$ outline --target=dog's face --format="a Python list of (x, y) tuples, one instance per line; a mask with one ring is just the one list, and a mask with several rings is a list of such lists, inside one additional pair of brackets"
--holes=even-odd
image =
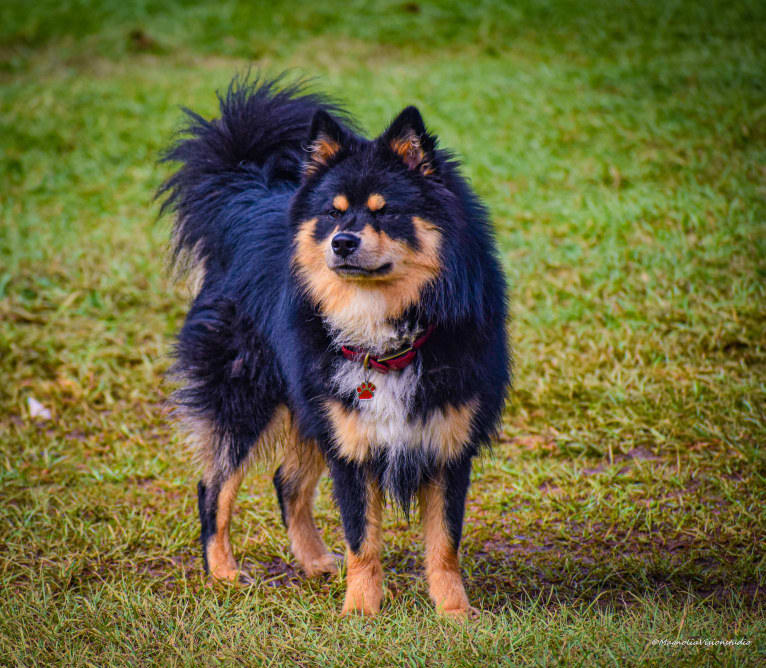
[(443, 242), (442, 213), (426, 195), (434, 177), (432, 162), (433, 140), (427, 135), (418, 111), (408, 107), (393, 123), (389, 129), (374, 141), (361, 140), (343, 131), (328, 115), (320, 112), (314, 120), (310, 140), (311, 156), (306, 165), (306, 178), (293, 210), (296, 228), (293, 264), (308, 293), (330, 319), (335, 319), (352, 306), (379, 320), (396, 318), (407, 308), (417, 302), (423, 288), (442, 272), (441, 247)]

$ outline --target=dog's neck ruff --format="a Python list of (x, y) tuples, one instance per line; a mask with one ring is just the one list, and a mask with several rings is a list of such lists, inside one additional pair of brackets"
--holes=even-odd
[(413, 362), (417, 354), (417, 350), (424, 345), (431, 335), (436, 326), (430, 325), (422, 335), (413, 341), (411, 345), (393, 354), (377, 357), (372, 356), (369, 352), (353, 349), (342, 345), (342, 354), (347, 359), (353, 361), (361, 362), (365, 368), (371, 368), (381, 373), (387, 373), (392, 370), (400, 371)]

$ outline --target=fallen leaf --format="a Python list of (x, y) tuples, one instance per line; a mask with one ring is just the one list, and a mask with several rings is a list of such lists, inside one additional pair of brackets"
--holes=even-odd
[(30, 418), (35, 419), (39, 419), (45, 421), (52, 419), (51, 411), (33, 397), (29, 396), (27, 401), (29, 414)]

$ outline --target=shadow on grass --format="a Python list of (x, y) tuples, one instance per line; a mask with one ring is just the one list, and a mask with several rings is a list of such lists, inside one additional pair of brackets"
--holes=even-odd
[(496, 611), (512, 603), (534, 599), (555, 606), (593, 603), (600, 608), (628, 608), (643, 599), (676, 600), (681, 607), (689, 598), (699, 601), (704, 600), (711, 606), (727, 606), (734, 603), (750, 609), (762, 609), (766, 601), (763, 591), (756, 582), (742, 582), (742, 578), (735, 572), (719, 572), (712, 579), (698, 574), (636, 564), (631, 568), (624, 564), (618, 572), (614, 568), (614, 562), (607, 553), (603, 555), (603, 561), (591, 564), (569, 557), (566, 568), (552, 569), (548, 561), (531, 556), (515, 576), (494, 557), (485, 553), (478, 553), (472, 557), (471, 576), (466, 579), (466, 586), (470, 597), (479, 608)]

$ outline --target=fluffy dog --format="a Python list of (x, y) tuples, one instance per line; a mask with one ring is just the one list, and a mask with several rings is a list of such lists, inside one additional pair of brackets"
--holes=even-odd
[(378, 613), (382, 599), (381, 514), (386, 498), (408, 510), (416, 498), (423, 518), (426, 574), (432, 599), (442, 614), (465, 615), (471, 610), (460, 575), (458, 553), (472, 459), (489, 442), (499, 423), (510, 378), (506, 320), (506, 290), (486, 210), (459, 172), (457, 163), (427, 130), (416, 107), (406, 107), (379, 137), (363, 138), (345, 112), (322, 96), (306, 93), (302, 85), (280, 87), (280, 80), (235, 80), (220, 100), (220, 118), (208, 121), (192, 113), (185, 132), (164, 157), (182, 164), (160, 189), (165, 209), (175, 212), (174, 257), (199, 271), (199, 288), (178, 338), (174, 370), (184, 381), (176, 396), (180, 412), (204, 467), (197, 495), (205, 569), (216, 579), (237, 580), (241, 576), (230, 545), (229, 526), (235, 495), (252, 458), (278, 454), (282, 458), (273, 480), (293, 554), (308, 577), (337, 569), (313, 522), (312, 505), (318, 478), (328, 467), (347, 542), (347, 588), (342, 612)]

